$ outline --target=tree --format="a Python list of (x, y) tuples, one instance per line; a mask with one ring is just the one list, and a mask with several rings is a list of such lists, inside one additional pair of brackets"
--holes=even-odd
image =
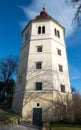
[(75, 9), (76, 9), (75, 14), (73, 21), (74, 22), (78, 24), (79, 25), (81, 25), (81, 0), (65, 0), (66, 2), (72, 4)]
[(79, 93), (75, 93), (73, 96), (73, 110), (74, 112), (75, 122), (79, 122), (80, 124), (81, 120), (81, 95)]
[(78, 93), (75, 89), (76, 88), (73, 88), (72, 99), (70, 102), (67, 100), (67, 108), (66, 115), (66, 119), (68, 122), (72, 121), (70, 122), (80, 123), (81, 121), (81, 94)]
[(71, 87), (72, 95), (76, 93), (76, 89), (72, 86)]
[(15, 79), (17, 75), (18, 65), (18, 57), (16, 56), (9, 55), (9, 56), (1, 59), (0, 62), (0, 81), (3, 82), (4, 85), (2, 86), (4, 86), (2, 90), (3, 93), (5, 93), (9, 84), (9, 82), (11, 79)]

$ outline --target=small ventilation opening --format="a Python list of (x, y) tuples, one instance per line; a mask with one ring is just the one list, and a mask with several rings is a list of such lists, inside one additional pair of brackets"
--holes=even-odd
[(40, 106), (39, 102), (38, 104), (37, 102), (37, 106)]

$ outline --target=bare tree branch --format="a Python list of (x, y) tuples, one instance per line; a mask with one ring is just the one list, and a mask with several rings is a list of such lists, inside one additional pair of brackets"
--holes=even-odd
[(4, 91), (6, 88), (9, 80), (13, 79), (15, 76), (16, 78), (18, 66), (18, 57), (16, 56), (9, 55), (8, 57), (4, 58), (3, 57), (0, 61), (0, 82), (1, 80), (4, 84)]
[(69, 5), (70, 4), (71, 5), (76, 9), (74, 17), (72, 21), (72, 23), (76, 23), (81, 26), (81, 0), (65, 0), (65, 2)]

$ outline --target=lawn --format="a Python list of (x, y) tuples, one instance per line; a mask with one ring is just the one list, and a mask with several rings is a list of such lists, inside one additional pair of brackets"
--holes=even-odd
[(79, 125), (71, 125), (63, 124), (65, 125), (61, 124), (55, 124), (51, 125), (51, 130), (81, 130), (81, 126)]

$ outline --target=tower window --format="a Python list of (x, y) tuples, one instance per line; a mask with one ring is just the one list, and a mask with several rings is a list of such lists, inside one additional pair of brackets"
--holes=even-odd
[(60, 37), (60, 34), (58, 30), (57, 31), (57, 36)]
[(42, 34), (45, 33), (45, 26), (43, 26), (42, 29)]
[(41, 34), (41, 27), (39, 25), (38, 30), (38, 34)]
[(65, 85), (61, 84), (60, 86), (61, 88), (61, 92), (65, 93)]
[(36, 82), (36, 90), (42, 90), (42, 82)]
[(59, 71), (63, 72), (63, 66), (61, 65), (59, 65)]
[(56, 28), (54, 29), (55, 35), (56, 36), (59, 38), (60, 38), (60, 34), (59, 30), (57, 30)]
[(37, 48), (37, 52), (42, 52), (42, 46), (38, 46)]
[(61, 51), (62, 50), (58, 49), (57, 50), (58, 55), (62, 56), (61, 55)]
[(42, 67), (42, 62), (37, 62), (36, 65), (36, 69), (41, 69)]
[[(44, 34), (45, 32), (45, 26), (41, 26), (43, 27), (39, 26), (38, 29), (38, 34), (42, 34), (40, 33)], [(42, 29), (42, 30), (41, 31), (41, 29)]]
[(55, 35), (57, 35), (56, 31), (58, 30), (54, 29), (55, 31)]

